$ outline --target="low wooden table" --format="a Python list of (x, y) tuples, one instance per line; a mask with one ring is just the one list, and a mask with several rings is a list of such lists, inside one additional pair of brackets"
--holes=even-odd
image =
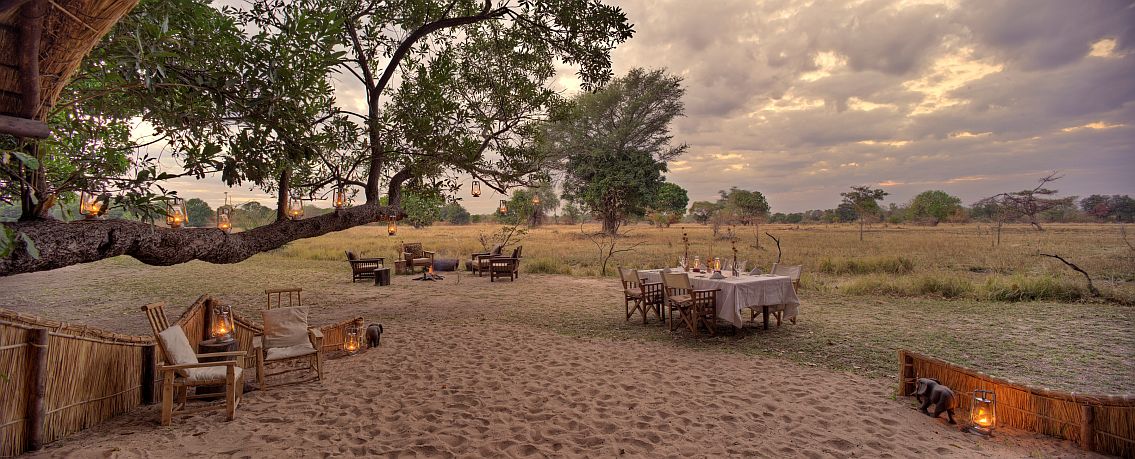
[(386, 286), (390, 285), (391, 281), (391, 272), (390, 268), (379, 268), (374, 270), (374, 276), (375, 280), (374, 285), (379, 286)]
[[(234, 339), (227, 341), (219, 342), (214, 338), (198, 342), (198, 352), (202, 354), (210, 353), (235, 351), (238, 350), (238, 342)], [(195, 387), (195, 393), (199, 395), (206, 394), (217, 394), (216, 397), (212, 397), (207, 399), (216, 399), (224, 396), (225, 386), (217, 385), (219, 386), (199, 386)], [(200, 359), (201, 362), (207, 362), (222, 361), (227, 359), (231, 359), (234, 357), (209, 357)]]

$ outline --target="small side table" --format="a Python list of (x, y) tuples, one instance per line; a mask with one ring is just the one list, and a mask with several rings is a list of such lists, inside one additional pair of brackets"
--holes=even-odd
[[(198, 342), (198, 352), (202, 354), (211, 353), (236, 351), (238, 342), (235, 339), (223, 342), (219, 342), (214, 338)], [(199, 386), (194, 388), (197, 395), (208, 394), (218, 394), (208, 399), (214, 399), (223, 397), (225, 386)], [(201, 362), (206, 362), (221, 361), (235, 357), (210, 357), (200, 359)]]
[(405, 260), (395, 260), (395, 274), (407, 274), (407, 266)]
[(391, 281), (391, 272), (390, 268), (378, 268), (374, 270), (375, 286), (386, 286), (390, 285)]

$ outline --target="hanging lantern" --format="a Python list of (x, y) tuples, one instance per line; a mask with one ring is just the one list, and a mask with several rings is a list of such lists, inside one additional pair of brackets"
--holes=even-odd
[(531, 201), (534, 206), (539, 206), (541, 202), (539, 197), (538, 195), (534, 195)]
[(479, 181), (472, 181), (471, 188), (471, 193), (473, 197), (479, 197), (481, 194), (481, 189)]
[(353, 355), (359, 352), (362, 348), (362, 337), (360, 333), (359, 327), (352, 325), (346, 328), (344, 335), (343, 349), (349, 354)]
[(292, 196), (288, 203), (286, 210), (287, 217), (292, 220), (298, 220), (302, 219), (304, 214), (303, 199), (296, 195), (297, 196)]
[(499, 211), (499, 213), (503, 215), (508, 213), (508, 209), (507, 204), (505, 200), (500, 200)]
[(343, 209), (346, 205), (346, 199), (345, 192), (344, 188), (340, 186), (336, 188), (333, 192), (332, 199), (334, 207), (337, 211)]
[(80, 194), (79, 213), (87, 219), (94, 219), (104, 215), (109, 206), (109, 195), (105, 193), (98, 194), (93, 192), (83, 191)]
[(397, 232), (397, 226), (395, 221), (394, 220), (390, 220), (387, 226), (388, 237), (389, 236), (395, 236)]
[(166, 202), (166, 222), (169, 227), (174, 229), (182, 227), (187, 221), (185, 205), (183, 201), (180, 198), (174, 197)]
[(217, 222), (217, 228), (227, 234), (231, 233), (232, 225), (230, 219), (227, 212), (221, 212), (221, 209), (218, 209)]
[(234, 326), (231, 308), (229, 305), (217, 304), (212, 307), (212, 320), (210, 332), (211, 336), (218, 342), (226, 342), (234, 339)]
[(996, 398), (994, 392), (989, 390), (974, 390), (970, 414), (971, 425), (969, 430), (984, 435), (991, 435), (996, 424)]

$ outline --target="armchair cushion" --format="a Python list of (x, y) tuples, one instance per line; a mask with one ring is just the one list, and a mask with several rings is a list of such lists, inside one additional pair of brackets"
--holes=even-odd
[[(191, 364), (199, 363), (194, 350), (183, 330), (180, 326), (176, 324), (159, 333), (157, 337), (161, 340), (167, 362), (172, 365)], [(186, 369), (181, 369), (177, 372), (182, 376), (189, 376), (189, 371)]]
[(286, 348), (299, 345), (310, 344), (308, 336), (308, 309), (304, 307), (289, 307), (267, 310), (263, 312), (264, 332), (264, 347), (269, 348)]
[[(204, 368), (193, 368), (187, 369), (189, 381), (197, 383), (212, 382), (225, 382), (227, 378), (227, 366), (213, 366)], [(234, 369), (236, 381), (240, 381), (242, 376), (242, 368), (236, 365)]]
[(265, 359), (269, 361), (275, 360), (286, 359), (311, 354), (317, 352), (317, 351), (309, 341), (302, 344), (281, 348), (269, 348), (266, 350)]
[(403, 245), (403, 252), (408, 255), (407, 259), (412, 259), (425, 258), (426, 256), (425, 252), (421, 243), (410, 243)]

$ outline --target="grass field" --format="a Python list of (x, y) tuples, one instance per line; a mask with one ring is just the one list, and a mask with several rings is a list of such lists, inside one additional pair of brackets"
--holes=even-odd
[[(537, 228), (524, 239), (526, 273), (515, 283), (490, 283), (488, 279), (454, 274), (440, 283), (421, 283), (399, 276), (391, 288), (377, 288), (365, 282), (351, 283), (342, 250), (351, 249), (393, 258), (400, 241), (421, 241), (444, 257), (463, 258), (481, 249), (476, 235), (497, 230), (494, 225), (461, 227), (401, 228), (397, 237), (387, 237), (383, 227), (361, 227), (293, 244), (230, 266), (195, 262), (169, 267), (152, 267), (124, 257), (52, 271), (0, 278), (0, 305), (23, 312), (130, 333), (147, 333), (147, 326), (137, 307), (148, 302), (168, 301), (175, 313), (206, 291), (230, 301), (245, 315), (258, 318), (265, 287), (302, 286), (316, 323), (328, 323), (359, 314), (369, 321), (428, 321), (441, 329), (458, 322), (487, 321), (551, 329), (571, 336), (657, 341), (714, 352), (772, 355), (793, 361), (877, 377), (894, 377), (896, 349), (916, 350), (1000, 376), (1052, 388), (1097, 393), (1130, 393), (1129, 382), (1135, 363), (1135, 308), (1112, 301), (1082, 301), (1084, 280), (1066, 267), (1032, 254), (1041, 249), (1066, 255), (1093, 275), (1106, 295), (1131, 298), (1133, 256), (1114, 226), (1055, 226), (1042, 234), (1015, 227), (1004, 233), (1001, 248), (989, 248), (989, 235), (976, 226), (943, 226), (936, 228), (877, 228), (861, 244), (854, 227), (761, 226), (782, 239), (783, 262), (805, 265), (800, 322), (768, 331), (746, 328), (736, 335), (694, 339), (683, 333), (669, 334), (664, 327), (624, 321), (622, 300), (616, 278), (597, 278), (597, 249), (572, 226)], [(635, 226), (630, 240), (645, 242), (636, 251), (617, 255), (612, 264), (655, 267), (674, 260), (681, 251), (681, 226), (662, 230)], [(742, 257), (769, 266), (777, 252), (765, 237), (761, 249), (753, 248), (753, 228), (747, 228), (738, 247)], [(688, 224), (693, 253), (725, 254), (727, 241), (710, 242), (710, 230)], [(960, 286), (956, 295), (922, 287), (927, 281)], [(1007, 289), (1017, 301), (991, 301), (997, 289)]]

